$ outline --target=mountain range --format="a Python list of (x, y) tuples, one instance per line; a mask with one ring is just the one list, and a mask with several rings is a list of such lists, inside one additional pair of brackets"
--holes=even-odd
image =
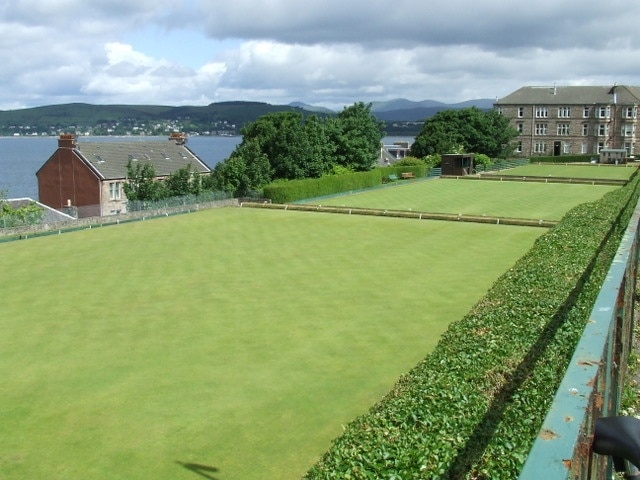
[[(458, 109), (474, 107), (484, 110), (488, 110), (493, 108), (494, 99), (476, 99), (458, 103), (449, 104), (433, 100), (413, 101), (401, 98), (379, 102), (373, 102), (371, 111), (378, 119), (389, 122), (398, 122), (405, 121), (410, 122), (421, 121), (434, 115), (438, 112), (450, 109)], [(290, 106), (313, 112), (331, 114), (338, 113), (329, 109), (322, 107), (310, 105), (300, 102), (292, 102)]]
[[(323, 107), (310, 105), (300, 102), (295, 102), (288, 105), (273, 105), (261, 102), (232, 101), (215, 103), (205, 106), (116, 105), (95, 105), (80, 103), (44, 106), (24, 109), (0, 111), (0, 135), (11, 135), (28, 130), (32, 132), (50, 132), (73, 129), (77, 126), (104, 134), (100, 129), (113, 129), (114, 124), (127, 131), (133, 128), (139, 129), (141, 125), (156, 125), (164, 129), (168, 121), (170, 125), (177, 125), (190, 131), (206, 132), (224, 131), (238, 134), (241, 126), (268, 113), (291, 110), (315, 113), (321, 115), (334, 115), (338, 112)], [(400, 122), (410, 123), (421, 122), (442, 110), (476, 107), (485, 111), (493, 107), (493, 99), (479, 99), (453, 104), (447, 104), (433, 100), (415, 101), (400, 98), (382, 102), (373, 102), (371, 111), (376, 117), (389, 125)]]

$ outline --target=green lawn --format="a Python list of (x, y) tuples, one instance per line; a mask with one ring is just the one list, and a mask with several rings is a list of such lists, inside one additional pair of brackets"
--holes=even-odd
[(341, 426), (368, 409), (405, 372), (426, 355), (449, 323), (463, 316), (499, 276), (525, 252), (545, 229), (296, 212), (225, 208), (1, 244), (0, 359), (0, 472), (1, 480), (46, 479), (155, 479), (279, 480), (300, 478), (341, 432)]
[(635, 164), (619, 165), (588, 164), (590, 165), (578, 164), (569, 164), (565, 165), (551, 164), (537, 164), (534, 163), (513, 168), (490, 173), (496, 173), (502, 175), (527, 176), (558, 177), (586, 179), (590, 179), (627, 180), (635, 171), (639, 166)]
[(570, 209), (577, 205), (599, 199), (606, 193), (620, 187), (610, 186), (576, 185), (526, 182), (453, 179), (435, 179), (412, 183), (400, 181), (386, 188), (368, 190), (346, 195), (314, 201), (323, 205), (342, 206), (396, 210), (410, 210), (433, 213), (443, 213), (524, 218), (539, 220), (559, 220)]

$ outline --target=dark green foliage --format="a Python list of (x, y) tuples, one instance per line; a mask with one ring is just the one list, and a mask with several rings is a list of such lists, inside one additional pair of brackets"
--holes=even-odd
[(265, 198), (269, 198), (273, 203), (288, 203), (303, 199), (314, 198), (347, 191), (358, 190), (375, 186), (380, 184), (382, 180), (382, 169), (376, 169), (366, 172), (361, 172), (338, 175), (329, 175), (316, 179), (307, 179), (287, 181), (278, 181), (265, 186), (263, 190), (263, 194)]
[(229, 159), (217, 165), (208, 184), (240, 196), (247, 190), (257, 191), (273, 180), (293, 180), (320, 177), (338, 171), (366, 171), (372, 169), (379, 157), (380, 142), (383, 137), (382, 126), (370, 112), (370, 106), (359, 103), (345, 109), (334, 119), (322, 119), (313, 115), (305, 118), (298, 112), (282, 112), (265, 115), (242, 129), (243, 139)]
[(384, 122), (378, 121), (371, 111), (372, 104), (367, 105), (362, 102), (358, 102), (339, 113), (329, 136), (336, 148), (336, 154), (335, 163), (349, 168), (354, 171), (367, 171), (374, 167), (379, 156), (381, 140), (384, 136)]
[(386, 478), (419, 479), (512, 479), (517, 477), (562, 377), (639, 196), (639, 179), (635, 178), (627, 186), (606, 195), (600, 201), (581, 205), (570, 211), (557, 226), (538, 239), (530, 251), (497, 281), (479, 303), (461, 320), (452, 324), (432, 353), (399, 380), (390, 393), (366, 414), (352, 422), (318, 463), (305, 476), (309, 479), (349, 478), (353, 479)]
[(444, 154), (456, 152), (461, 145), (464, 151), (485, 154), (492, 158), (505, 158), (512, 153), (514, 147), (511, 143), (519, 133), (509, 124), (509, 120), (495, 110), (483, 111), (475, 107), (456, 110), (447, 110), (440, 112), (426, 120), (420, 132), (416, 137), (411, 149), (411, 156), (423, 157), (434, 154)]

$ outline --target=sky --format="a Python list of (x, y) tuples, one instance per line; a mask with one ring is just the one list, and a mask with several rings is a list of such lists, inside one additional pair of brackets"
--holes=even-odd
[(526, 85), (640, 85), (640, 2), (636, 0), (538, 0), (530, 3), (511, 0), (63, 0), (0, 0), (0, 111), (74, 102), (105, 104), (205, 105), (226, 101), (258, 101), (277, 105), (300, 102), (339, 110), (356, 102), (377, 102), (402, 98), (415, 101), (434, 100), (450, 104), (480, 98), (499, 99)]

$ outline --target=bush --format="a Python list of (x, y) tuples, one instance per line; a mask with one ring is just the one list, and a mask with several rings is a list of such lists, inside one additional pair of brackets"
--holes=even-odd
[(529, 252), (498, 280), (476, 306), (461, 320), (451, 324), (433, 352), (399, 380), (392, 390), (366, 414), (354, 420), (315, 466), (305, 475), (307, 479), (351, 478), (516, 479), (561, 380), (638, 199), (640, 179), (634, 178), (627, 186), (605, 195), (601, 200), (573, 208), (557, 226), (539, 238)]
[(598, 160), (599, 156), (596, 154), (575, 154), (571, 155), (551, 156), (535, 156), (530, 159), (532, 163), (590, 163), (593, 159)]

